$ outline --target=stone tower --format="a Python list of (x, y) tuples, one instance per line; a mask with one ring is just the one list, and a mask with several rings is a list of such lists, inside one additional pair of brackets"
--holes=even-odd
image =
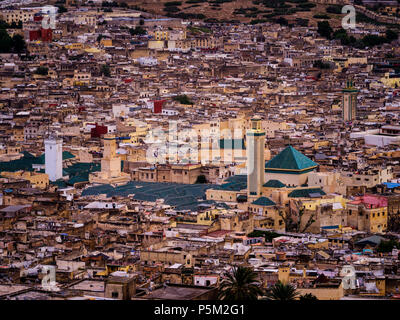
[(264, 151), (265, 137), (265, 131), (262, 130), (261, 125), (261, 119), (257, 117), (251, 118), (251, 128), (247, 132), (247, 181), (248, 197), (254, 197), (258, 198), (261, 194), (261, 189), (264, 183), (265, 167)]
[(346, 84), (346, 88), (342, 89), (343, 94), (342, 105), (342, 118), (344, 122), (355, 120), (356, 118), (357, 103), (357, 99), (358, 89), (356, 89), (353, 85), (353, 81), (349, 80), (348, 80)]

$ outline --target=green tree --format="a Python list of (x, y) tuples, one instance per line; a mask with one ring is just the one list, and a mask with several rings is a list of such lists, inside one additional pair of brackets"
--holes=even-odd
[(388, 42), (391, 42), (398, 39), (398, 33), (390, 29), (387, 29), (386, 32), (386, 38)]
[(308, 294), (301, 295), (299, 298), (300, 301), (316, 301), (319, 299), (316, 296), (310, 293), (306, 293)]
[(141, 27), (139, 26), (138, 26), (134, 28), (130, 28), (129, 31), (132, 36), (135, 35), (143, 35), (147, 34), (147, 31)]
[(338, 5), (331, 5), (326, 8), (326, 12), (329, 13), (337, 14), (341, 14), (342, 7)]
[(333, 30), (330, 25), (328, 21), (319, 21), (318, 23), (318, 27), (317, 32), (322, 36), (328, 39), (331, 39), (333, 31)]
[(65, 8), (63, 5), (57, 5), (58, 11), (58, 13), (62, 14), (63, 13), (67, 12), (66, 6)]
[(219, 287), (219, 291), (218, 295), (219, 299), (224, 300), (236, 301), (241, 300), (257, 300), (260, 295), (262, 295), (262, 291), (258, 282), (256, 273), (252, 269), (247, 267), (240, 266), (233, 268), (232, 272), (226, 272), (225, 275), (226, 278), (222, 281)]
[(315, 14), (313, 17), (316, 19), (329, 19), (327, 20), (331, 19), (328, 15), (324, 14)]
[(284, 17), (280, 17), (274, 21), (277, 22), (275, 23), (285, 26), (289, 25), (288, 24), (288, 23), (287, 19), (283, 18)]
[(101, 70), (101, 74), (105, 76), (106, 77), (110, 77), (111, 75), (110, 69), (109, 65), (105, 64), (103, 66), (102, 64)]
[(317, 60), (313, 65), (313, 67), (321, 69), (328, 69), (330, 68), (330, 64), (329, 63), (325, 63), (321, 60)]
[(168, 2), (164, 3), (164, 6), (168, 7), (169, 6), (178, 6), (182, 4), (182, 2), (178, 1), (170, 1), (172, 2)]
[(0, 53), (7, 53), (11, 52), (12, 46), (13, 43), (11, 38), (5, 29), (0, 29)]
[(46, 67), (41, 66), (39, 67), (35, 70), (35, 74), (41, 75), (45, 76), (48, 75), (48, 68)]
[[(279, 210), (278, 213), (281, 217), (285, 223), (285, 227), (287, 231), (299, 233), (303, 233), (307, 231), (307, 230), (315, 221), (315, 213), (310, 214), (308, 218), (308, 220), (304, 220), (304, 226), (302, 229), (301, 226), (303, 217), (305, 212), (304, 207), (300, 208), (297, 213), (293, 210), (288, 210), (290, 211), (286, 212)], [(318, 77), (319, 79), (321, 75), (319, 73)]]
[(382, 44), (386, 42), (386, 38), (384, 37), (379, 36), (375, 35), (367, 35), (362, 38), (362, 43), (363, 41), (364, 46), (371, 47)]
[(377, 248), (377, 252), (386, 253), (390, 252), (395, 248), (400, 248), (400, 243), (395, 240), (386, 240), (388, 241), (382, 240), (379, 244)]
[(279, 281), (270, 289), (270, 291), (266, 294), (268, 300), (291, 301), (294, 300), (299, 296), (299, 294), (294, 287), (290, 284), (285, 284)]
[(262, 231), (256, 230), (246, 235), (249, 237), (264, 237), (266, 242), (271, 242), (273, 238), (279, 237), (281, 235), (275, 232), (267, 231)]
[(189, 105), (193, 105), (193, 102), (186, 96), (188, 95), (180, 95), (173, 97), (173, 100), (177, 101), (182, 104)]
[(20, 53), (24, 51), (26, 48), (26, 44), (24, 39), (21, 35), (17, 34), (15, 34), (12, 38), (12, 43), (13, 51), (17, 52), (15, 53)]

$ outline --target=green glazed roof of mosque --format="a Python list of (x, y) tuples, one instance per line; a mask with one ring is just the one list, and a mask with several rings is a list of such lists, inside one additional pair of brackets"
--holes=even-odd
[(274, 188), (280, 188), (285, 187), (287, 186), (280, 181), (278, 180), (270, 180), (264, 184), (263, 187)]
[(295, 198), (308, 198), (319, 197), (327, 194), (320, 188), (311, 188), (309, 189), (297, 189), (288, 194), (288, 197)]
[(289, 146), (286, 148), (273, 158), (270, 161), (266, 162), (265, 169), (268, 172), (274, 172), (275, 170), (286, 171), (284, 170), (291, 171), (298, 171), (298, 172), (313, 168), (319, 165), (301, 153), (291, 146)]
[(274, 202), (268, 198), (266, 197), (260, 197), (251, 203), (254, 205), (267, 206), (271, 206), (275, 205), (275, 202)]

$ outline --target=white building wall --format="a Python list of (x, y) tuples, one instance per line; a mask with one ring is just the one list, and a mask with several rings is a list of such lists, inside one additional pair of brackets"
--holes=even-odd
[(217, 284), (218, 280), (218, 277), (216, 276), (195, 275), (194, 278), (194, 284), (197, 286), (211, 286)]
[(62, 178), (62, 139), (56, 138), (49, 138), (44, 140), (45, 148), (45, 173), (49, 175), (49, 181), (55, 181)]
[(393, 136), (373, 135), (366, 135), (365, 138), (365, 144), (378, 146), (381, 147), (388, 145), (391, 143), (393, 143), (400, 142), (400, 136)]

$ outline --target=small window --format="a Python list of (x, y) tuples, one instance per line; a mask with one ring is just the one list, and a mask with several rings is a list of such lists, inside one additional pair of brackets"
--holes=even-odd
[(118, 298), (118, 292), (112, 292), (112, 298)]

